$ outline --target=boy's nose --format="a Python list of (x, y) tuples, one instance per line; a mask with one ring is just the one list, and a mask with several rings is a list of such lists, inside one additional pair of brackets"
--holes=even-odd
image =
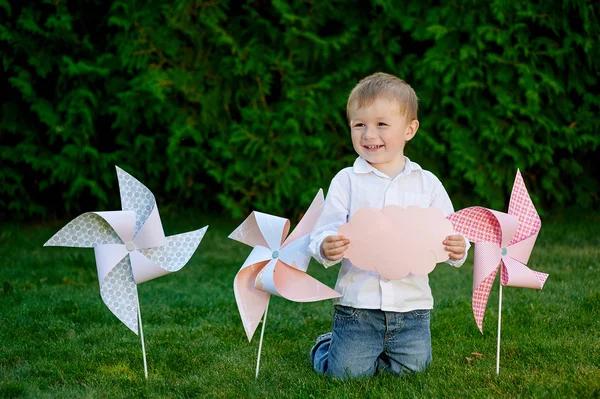
[(376, 136), (376, 135), (373, 129), (365, 128), (363, 135), (364, 138), (375, 138)]

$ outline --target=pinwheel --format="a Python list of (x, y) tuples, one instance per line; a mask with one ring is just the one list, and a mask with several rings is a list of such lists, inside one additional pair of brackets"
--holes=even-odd
[(154, 196), (143, 184), (121, 169), (116, 166), (122, 207), (122, 211), (93, 212), (85, 213), (74, 219), (48, 240), (43, 246), (93, 247), (95, 255), (102, 300), (115, 316), (136, 334), (140, 333), (143, 353), (145, 375), (147, 379), (147, 366), (137, 288), (137, 284), (180, 270), (192, 256), (206, 232), (208, 226), (198, 230), (173, 236), (165, 237)]
[(502, 286), (509, 286), (538, 289), (542, 289), (548, 275), (530, 269), (526, 266), (541, 227), (541, 221), (524, 184), (520, 171), (517, 172), (510, 200), (508, 214), (481, 207), (472, 207), (461, 210), (448, 217), (457, 232), (463, 234), (466, 238), (475, 243), (474, 254), (474, 271), (472, 305), (475, 319), (479, 330), (483, 333), (482, 325), (486, 306), (492, 285), (499, 270), (500, 276), (498, 338), (497, 372), (499, 372), (499, 358)]
[(290, 236), (285, 239), (290, 228), (290, 222), (286, 219), (258, 212), (252, 212), (244, 222), (230, 234), (230, 238), (253, 247), (252, 251), (237, 274), (234, 281), (234, 293), (247, 337), (250, 342), (261, 319), (264, 315), (258, 352), (256, 375), (258, 377), (261, 350), (270, 296), (272, 294), (297, 302), (310, 302), (339, 297), (338, 293), (310, 276), (306, 272), (310, 259), (308, 248), (311, 231), (322, 211), (324, 200), (322, 190), (319, 191), (308, 210)]

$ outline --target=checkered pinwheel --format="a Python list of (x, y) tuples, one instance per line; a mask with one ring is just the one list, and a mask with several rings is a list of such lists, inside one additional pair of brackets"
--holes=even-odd
[(137, 284), (180, 270), (188, 261), (198, 246), (206, 231), (208, 226), (198, 230), (173, 236), (165, 237), (154, 196), (151, 191), (129, 174), (117, 167), (117, 171), (122, 207), (122, 211), (90, 212), (79, 216), (69, 223), (47, 241), (44, 246), (94, 247), (102, 300), (113, 314), (135, 333), (138, 334), (138, 303)]
[(482, 332), (482, 325), (486, 306), (493, 282), (500, 267), (502, 267), (501, 276), (501, 285), (506, 286), (541, 289), (546, 281), (548, 274), (533, 271), (526, 266), (538, 234), (541, 228), (541, 220), (531, 200), (519, 171), (516, 176), (509, 204), (508, 214), (481, 207), (472, 207), (460, 210), (448, 217), (457, 232), (461, 233), (469, 240), (475, 243), (474, 254), (474, 275), (472, 304), (474, 315), (478, 328)]

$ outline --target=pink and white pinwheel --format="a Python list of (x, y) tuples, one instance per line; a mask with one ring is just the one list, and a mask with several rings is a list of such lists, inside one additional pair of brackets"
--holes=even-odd
[(258, 212), (254, 212), (228, 237), (253, 247), (252, 251), (237, 274), (234, 281), (234, 293), (247, 337), (250, 341), (264, 313), (266, 312), (271, 294), (277, 295), (296, 302), (308, 302), (340, 297), (338, 293), (315, 279), (306, 273), (310, 259), (308, 248), (311, 231), (322, 211), (324, 200), (322, 190), (319, 191), (307, 212), (289, 237), (285, 238), (290, 228), (290, 222), (286, 219)]
[(541, 228), (541, 221), (524, 184), (521, 174), (518, 170), (511, 195), (508, 214), (481, 207), (472, 207), (460, 210), (448, 217), (457, 232), (461, 233), (469, 240), (475, 243), (474, 254), (474, 272), (472, 304), (475, 320), (481, 333), (484, 314), (491, 288), (500, 267), (502, 267), (501, 274), (501, 285), (506, 286), (541, 289), (546, 281), (548, 274), (533, 271), (526, 266), (538, 234)]

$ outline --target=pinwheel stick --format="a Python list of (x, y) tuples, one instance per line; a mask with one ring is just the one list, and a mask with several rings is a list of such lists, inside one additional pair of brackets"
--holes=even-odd
[(148, 380), (148, 373), (147, 364), (146, 353), (145, 348), (143, 331), (142, 324), (141, 312), (139, 302), (139, 297), (138, 300), (138, 307), (137, 305), (138, 311), (139, 329), (140, 333), (141, 341), (143, 356), (144, 369), (145, 375), (145, 379)]
[(501, 329), (501, 322), (502, 300), (502, 264), (500, 267), (499, 290), (499, 300), (498, 321), (497, 344), (496, 374), (499, 375), (500, 359), (500, 351)]
[(255, 376), (256, 380), (258, 378), (260, 362), (261, 353), (263, 340), (264, 333), (269, 303), (268, 301), (266, 306), (264, 316), (263, 316), (261, 332), (258, 351), (256, 370)]

